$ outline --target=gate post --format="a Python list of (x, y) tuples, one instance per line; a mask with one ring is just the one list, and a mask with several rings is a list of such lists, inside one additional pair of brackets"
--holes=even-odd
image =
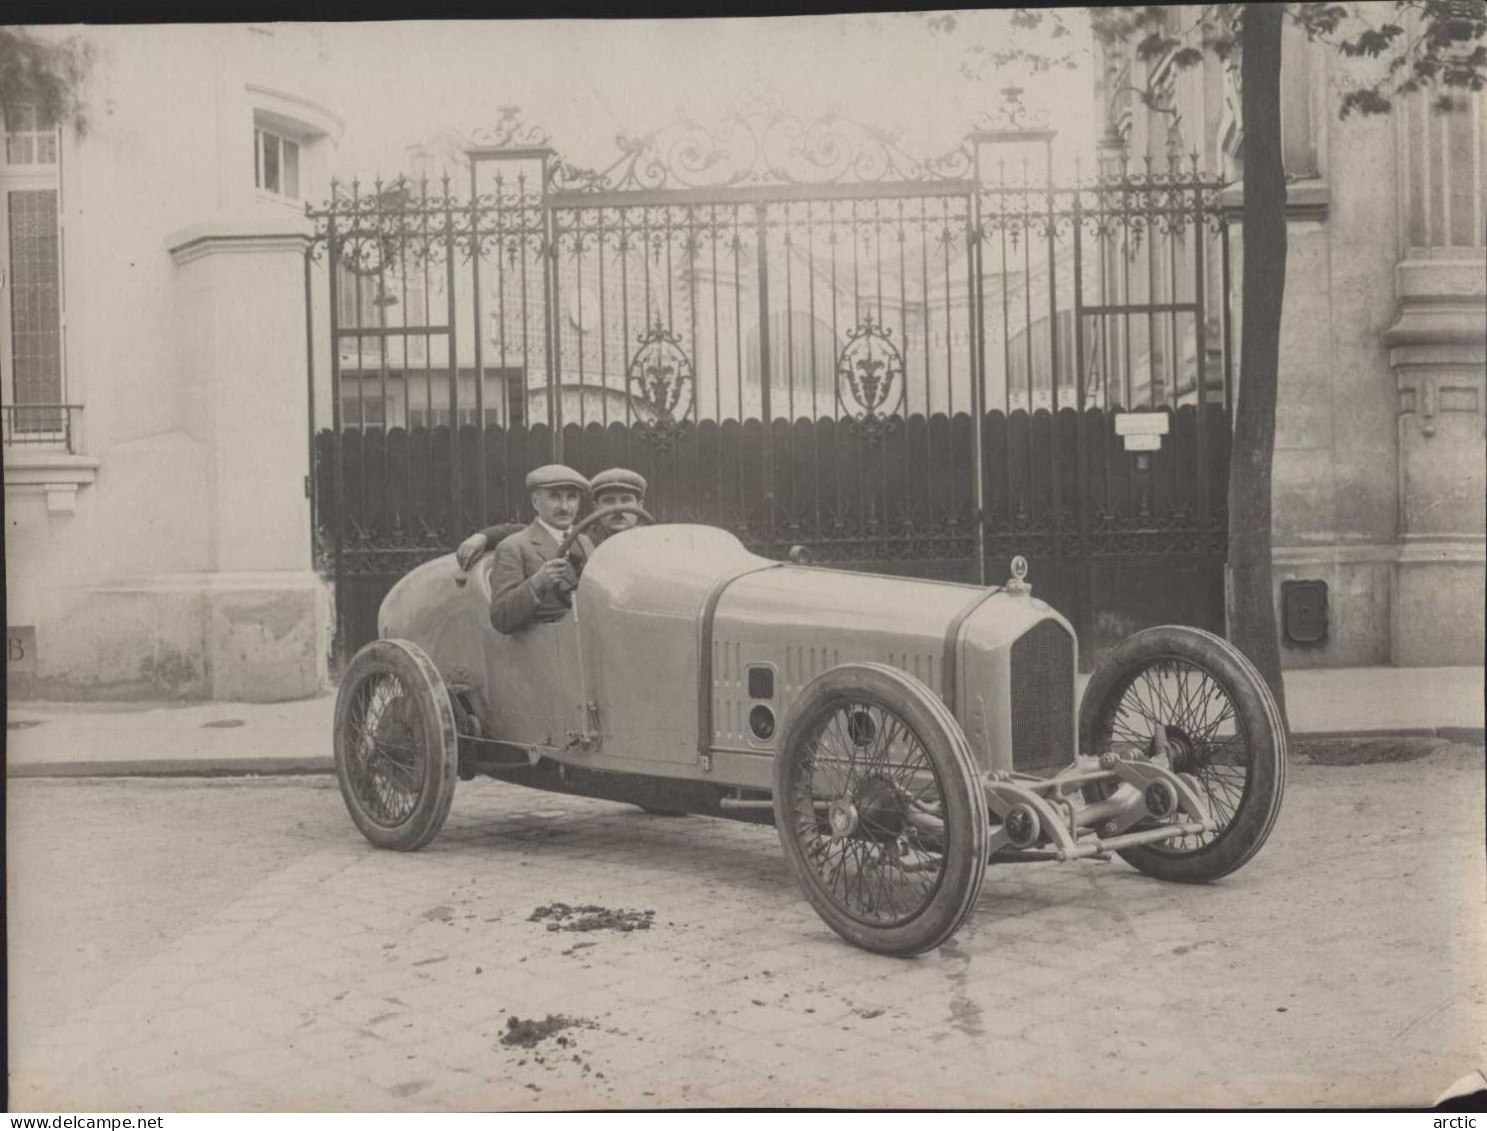
[(774, 529), (775, 489), (771, 390), (772, 368), (769, 316), (767, 229), (767, 203), (761, 202), (756, 205), (757, 235), (757, 269), (759, 314), (761, 405), (763, 432), (762, 456), (763, 460), (764, 498), (767, 509), (766, 534), (772, 538)]
[(988, 578), (984, 489), (985, 467), (985, 360), (984, 293), (982, 265), (982, 248), (980, 148), (973, 139), (973, 185), (969, 210), (968, 239), (968, 296), (970, 304), (971, 327), (968, 336), (970, 347), (973, 482), (972, 487), (978, 584), (985, 586)]
[(184, 433), (207, 452), (207, 473), (195, 519), (212, 531), (205, 572), (179, 575), (171, 590), (199, 611), (206, 695), (219, 700), (274, 701), (316, 694), (325, 684), (331, 619), (329, 590), (314, 571), (309, 499), (305, 487), (309, 466), (304, 410), (309, 401), (309, 323), (305, 308), (305, 255), (312, 236), (306, 221), (228, 216), (178, 232), (168, 239), (184, 309), (182, 345), (183, 369), (191, 396)]
[(547, 373), (548, 422), (550, 430), (550, 448), (552, 462), (561, 463), (564, 457), (561, 376), (558, 365), (558, 351), (561, 332), (558, 316), (559, 295), (557, 274), (558, 254), (555, 215), (547, 191), (547, 168), (545, 160), (542, 167), (543, 275), (544, 350)]

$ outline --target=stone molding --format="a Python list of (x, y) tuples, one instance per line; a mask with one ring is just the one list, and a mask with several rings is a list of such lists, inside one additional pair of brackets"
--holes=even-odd
[(1487, 542), (1481, 535), (1463, 534), (1404, 535), (1399, 543), (1381, 543), (1305, 546), (1278, 546), (1273, 548), (1272, 561), (1275, 566), (1290, 568), (1305, 566), (1330, 566), (1372, 564), (1487, 563)]
[(303, 253), (312, 239), (312, 224), (301, 216), (229, 215), (218, 216), (171, 233), (165, 240), (167, 249), (178, 266), (183, 266), (198, 259), (217, 253), (254, 254), (281, 252)]
[(12, 447), (4, 450), (4, 479), (7, 492), (44, 493), (49, 514), (73, 514), (76, 510), (76, 498), (79, 488), (94, 483), (100, 463), (97, 459), (56, 450), (45, 449), (32, 451)]
[[(1286, 213), (1287, 221), (1298, 222), (1306, 221), (1325, 222), (1330, 214), (1330, 187), (1325, 180), (1311, 178), (1287, 183)], [(1228, 185), (1221, 193), (1219, 199), (1219, 208), (1231, 223), (1241, 223), (1243, 210), (1243, 181)]]
[(243, 87), (256, 114), (260, 112), (271, 125), (277, 120), (288, 124), (290, 129), (309, 137), (326, 136), (338, 141), (344, 133), (344, 120), (328, 108), (305, 97), (282, 90), (249, 82)]
[(1399, 305), (1398, 318), (1382, 336), (1398, 381), (1400, 416), (1416, 416), (1423, 436), (1434, 437), (1439, 429), (1439, 416), (1445, 412), (1482, 413), (1482, 371), (1487, 362), (1487, 261), (1478, 249), (1443, 249), (1438, 253), (1425, 249), (1414, 249), (1396, 266), (1396, 289)]

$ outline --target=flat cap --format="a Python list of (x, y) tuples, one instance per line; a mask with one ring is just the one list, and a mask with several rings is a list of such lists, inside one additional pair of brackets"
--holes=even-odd
[(573, 486), (587, 493), (590, 489), (589, 481), (580, 473), (570, 467), (560, 464), (551, 464), (538, 467), (527, 474), (525, 482), (528, 489), (548, 488), (562, 486)]
[(644, 497), (647, 487), (647, 480), (639, 473), (623, 468), (616, 467), (602, 471), (594, 476), (590, 483), (592, 494), (596, 496), (608, 489), (622, 489), (634, 491), (637, 495)]

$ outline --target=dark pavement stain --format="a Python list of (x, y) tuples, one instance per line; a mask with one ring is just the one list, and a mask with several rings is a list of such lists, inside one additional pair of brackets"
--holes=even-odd
[(547, 920), (546, 929), (550, 931), (568, 931), (585, 932), (599, 930), (612, 930), (626, 933), (651, 928), (655, 912), (651, 910), (615, 910), (596, 905), (571, 906), (560, 902), (536, 907), (528, 917), (529, 923)]
[(971, 955), (960, 949), (958, 942), (953, 939), (939, 947), (940, 958), (954, 964), (947, 969), (947, 976), (955, 991), (950, 1002), (950, 1013), (947, 1019), (951, 1026), (967, 1035), (978, 1036), (985, 1034), (981, 1019), (983, 1009), (969, 998), (967, 989)]
[(1177, 946), (1170, 951), (1174, 955), (1184, 955), (1204, 946), (1216, 945), (1216, 940), (1204, 940), (1190, 944)]

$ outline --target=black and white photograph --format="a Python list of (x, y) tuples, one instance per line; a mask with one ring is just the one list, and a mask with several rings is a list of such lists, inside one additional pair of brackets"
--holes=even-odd
[(1483, 719), (1487, 517), (1487, 5), (1478, 0), (1124, 6), (439, 20), (437, 10), (252, 21), (0, 24), (0, 352), (5, 500), (7, 1110), (28, 1113), (1283, 1110), (1477, 1108), (1487, 1101), (1487, 798)]

